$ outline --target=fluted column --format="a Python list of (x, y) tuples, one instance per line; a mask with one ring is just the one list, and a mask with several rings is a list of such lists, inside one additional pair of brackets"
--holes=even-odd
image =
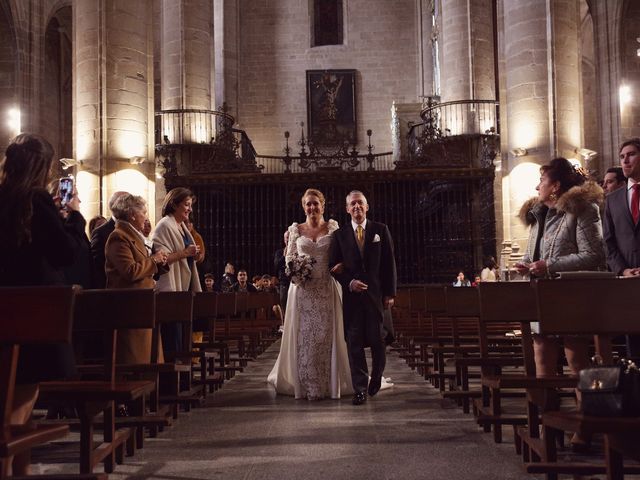
[(492, 0), (442, 0), (442, 30), (440, 38), (442, 43), (441, 66), (441, 97), (443, 102), (459, 100), (482, 99), (496, 99), (495, 89), (493, 23)]
[(555, 156), (575, 157), (574, 148), (581, 146), (582, 122), (580, 91), (580, 62), (578, 44), (579, 12), (578, 0), (547, 0), (536, 2), (525, 0), (503, 0), (506, 98), (501, 100), (507, 114), (502, 116), (503, 122), (508, 122), (507, 128), (508, 136), (504, 144), (503, 169), (508, 177), (503, 187), (508, 188), (510, 214), (505, 216), (511, 224), (511, 240), (517, 241), (522, 247), (526, 244), (526, 229), (517, 218), (517, 212), (526, 199), (536, 194), (535, 187), (539, 180), (539, 167)]
[[(98, 213), (108, 216), (107, 201), (115, 190), (126, 190), (145, 197), (149, 202), (154, 200), (153, 169), (153, 84), (151, 18), (151, 0), (77, 0), (73, 5), (74, 25), (74, 93), (75, 115), (74, 120), (75, 158), (84, 162), (76, 176), (84, 215), (90, 217)], [(152, 218), (154, 208), (149, 208)]]
[(163, 0), (162, 20), (161, 75), (162, 109), (212, 109), (212, 87), (214, 75), (212, 58), (213, 4), (212, 0)]

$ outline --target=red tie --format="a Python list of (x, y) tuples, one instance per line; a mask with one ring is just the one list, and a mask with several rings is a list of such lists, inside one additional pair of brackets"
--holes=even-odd
[(631, 213), (635, 224), (637, 224), (640, 217), (640, 191), (639, 193), (640, 184), (637, 183), (632, 186), (633, 190), (631, 200)]

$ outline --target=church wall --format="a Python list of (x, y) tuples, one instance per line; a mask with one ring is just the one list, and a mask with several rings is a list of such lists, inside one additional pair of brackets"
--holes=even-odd
[(296, 0), (284, 0), (276, 2), (244, 2), (239, 13), (239, 45), (238, 112), (231, 111), (242, 129), (246, 130), (259, 154), (280, 154), (284, 144), (283, 131), (290, 130), (294, 140), (298, 141), (300, 129), (299, 123), (307, 120), (305, 70), (336, 69), (357, 69), (356, 81), (358, 137), (361, 146), (366, 143), (366, 129), (374, 130), (372, 141), (378, 152), (389, 151), (391, 147), (390, 112), (393, 101), (404, 103), (415, 102), (419, 90), (416, 5), (414, 0), (345, 0), (345, 45), (310, 48), (310, 2)]

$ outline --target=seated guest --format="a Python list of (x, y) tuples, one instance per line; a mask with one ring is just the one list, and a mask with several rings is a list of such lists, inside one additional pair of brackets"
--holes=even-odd
[[(603, 199), (603, 191), (597, 184), (589, 181), (564, 158), (555, 158), (541, 168), (540, 182), (537, 187), (538, 196), (525, 203), (520, 212), (520, 217), (526, 225), (530, 226), (529, 242), (522, 262), (514, 265), (521, 274), (527, 273), (537, 278), (554, 277), (560, 271), (603, 270), (605, 257), (599, 206)], [(547, 376), (556, 374), (559, 352), (558, 338), (534, 334), (534, 348), (537, 376)], [(589, 338), (566, 335), (564, 339), (564, 350), (571, 373), (577, 375), (579, 371), (589, 365), (588, 354)], [(583, 441), (575, 436), (572, 442), (577, 445)]]
[[(22, 133), (7, 146), (4, 162), (0, 164), (0, 265), (0, 287), (19, 286), (59, 285), (64, 284), (63, 268), (72, 264), (79, 248), (78, 239), (74, 232), (84, 228), (85, 220), (79, 212), (79, 200), (75, 192), (66, 207), (67, 213), (65, 220), (46, 189), (49, 179), (54, 153), (52, 145), (40, 135)], [(13, 425), (25, 425), (29, 420), (38, 395), (38, 382), (68, 378), (75, 374), (75, 364), (71, 345), (21, 345), (13, 401), (13, 411), (9, 412), (9, 422)], [(29, 471), (29, 454), (7, 459), (8, 466), (0, 466), (15, 475), (27, 475)]]
[(248, 282), (248, 275), (246, 269), (239, 269), (237, 277), (238, 281), (233, 287), (233, 291), (237, 292), (246, 293), (250, 293), (258, 291), (254, 285)]
[(89, 236), (91, 236), (94, 230), (107, 222), (107, 219), (101, 215), (95, 215), (89, 222), (88, 231), (89, 229)]
[(606, 172), (603, 179), (602, 186), (606, 195), (607, 195), (620, 188), (626, 186), (626, 178), (621, 167), (610, 167)]
[[(105, 253), (106, 265), (107, 288), (154, 288), (156, 282), (153, 278), (157, 273), (169, 271), (166, 266), (167, 256), (166, 252), (159, 250), (151, 256), (145, 244), (145, 238), (142, 232), (147, 214), (146, 202), (142, 197), (126, 194), (118, 197), (112, 208), (112, 212), (116, 220), (115, 228), (107, 240)], [(151, 352), (152, 329), (126, 329), (118, 332), (116, 359), (117, 363), (149, 363)], [(162, 352), (160, 348), (159, 360)]]
[(470, 283), (472, 287), (476, 287), (482, 282), (480, 274), (476, 274), (474, 277), (474, 281)]
[(257, 291), (262, 291), (262, 277), (259, 275), (254, 275), (251, 280), (251, 284), (255, 287)]
[(206, 273), (204, 276), (205, 291), (208, 292), (214, 292), (215, 290), (215, 282), (214, 275), (211, 273)]
[(271, 293), (275, 291), (273, 286), (272, 285), (271, 280), (271, 276), (268, 274), (263, 274), (261, 278), (261, 282), (262, 290), (260, 291)]
[(465, 278), (465, 276), (464, 272), (460, 271), (457, 276), (455, 281), (453, 282), (453, 286), (456, 287), (467, 287), (471, 286), (471, 284), (469, 280)]
[(484, 267), (480, 275), (481, 281), (486, 282), (494, 282), (499, 279), (498, 266), (496, 261), (493, 256), (489, 256), (484, 258), (483, 267)]
[[(94, 288), (106, 288), (105, 259), (105, 246), (108, 238), (115, 228), (115, 219), (112, 215), (109, 220), (99, 227), (95, 228), (91, 234), (91, 251), (94, 263)], [(128, 193), (123, 191), (115, 191), (112, 195), (109, 201), (109, 210), (112, 211), (113, 206), (118, 197)]]
[(235, 267), (233, 263), (227, 262), (224, 268), (224, 273), (221, 280), (220, 285), (220, 291), (223, 293), (228, 293), (233, 291), (233, 287), (237, 281), (235, 274)]

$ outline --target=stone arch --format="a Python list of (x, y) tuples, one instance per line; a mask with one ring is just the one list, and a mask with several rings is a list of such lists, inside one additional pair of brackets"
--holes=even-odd
[(13, 15), (8, 0), (0, 0), (0, 151), (3, 154), (11, 139), (19, 132), (15, 129), (10, 128), (7, 124), (8, 116), (11, 109), (19, 110), (18, 79), (19, 70), (18, 67), (18, 59), (17, 42)]

